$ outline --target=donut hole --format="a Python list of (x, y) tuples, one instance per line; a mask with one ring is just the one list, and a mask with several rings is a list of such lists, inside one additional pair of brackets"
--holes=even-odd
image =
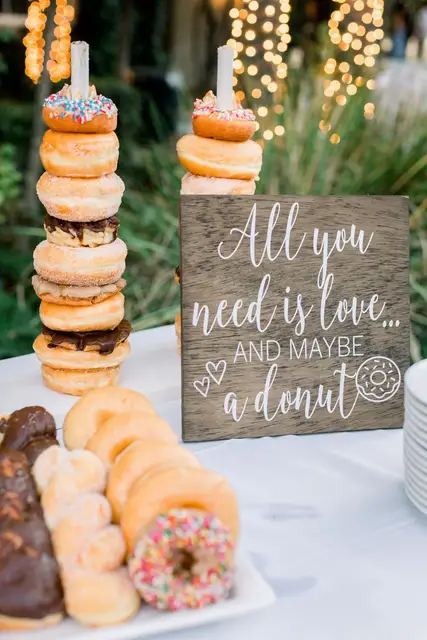
[(386, 382), (387, 378), (387, 377), (384, 371), (380, 370), (375, 370), (371, 373), (370, 377), (370, 381), (374, 386), (378, 386), (382, 385)]
[(173, 574), (175, 577), (186, 578), (191, 578), (193, 568), (197, 561), (193, 553), (186, 549), (182, 549), (176, 548), (171, 551), (171, 561), (174, 566), (173, 570)]

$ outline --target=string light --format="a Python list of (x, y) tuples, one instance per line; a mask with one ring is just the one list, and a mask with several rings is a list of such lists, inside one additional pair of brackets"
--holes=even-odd
[(45, 42), (43, 39), (43, 34), (47, 18), (44, 12), (50, 5), (50, 0), (42, 0), (33, 2), (29, 5), (27, 17), (25, 23), (28, 32), (24, 38), (23, 43), (26, 49), (25, 60), (25, 74), (35, 83), (37, 83), (43, 71), (44, 57), (44, 50)]
[[(235, 0), (236, 5), (229, 10), (231, 20), (231, 37), (227, 43), (235, 49), (234, 73), (233, 86), (237, 87), (249, 100), (253, 101), (252, 107), (262, 121), (260, 127), (264, 140), (270, 140), (275, 136), (284, 136), (285, 128), (279, 124), (275, 125), (273, 120), (283, 113), (283, 106), (279, 103), (283, 100), (288, 69), (283, 57), (291, 41), (289, 30), (289, 23), (291, 7), (289, 0)], [(256, 102), (262, 98), (262, 106), (258, 106)]]
[[(55, 25), (54, 32), (55, 39), (52, 43), (49, 55), (49, 60), (46, 66), (52, 82), (58, 82), (69, 77), (71, 72), (70, 63), (71, 23), (74, 18), (74, 8), (65, 0), (56, 0), (56, 6), (54, 20)], [(39, 0), (31, 3), (28, 10), (28, 15), (25, 25), (30, 32), (24, 37), (23, 42), (26, 48), (25, 72), (36, 84), (42, 74), (45, 56), (44, 50), (45, 44), (43, 34), (47, 19), (45, 12), (52, 0)]]
[[(325, 78), (324, 94), (327, 99), (332, 100), (340, 106), (346, 105), (350, 97), (355, 95), (360, 87), (365, 86), (370, 90), (374, 90), (375, 82), (372, 78), (366, 79), (365, 76), (371, 73), (381, 49), (379, 43), (384, 37), (383, 24), (384, 0), (333, 0), (339, 6), (332, 11), (328, 24), (329, 28), (329, 37), (332, 44), (338, 48), (337, 56), (329, 58), (324, 65), (325, 74), (333, 78)], [(369, 102), (364, 109), (365, 118), (370, 119), (374, 118), (375, 106)], [(329, 139), (332, 144), (339, 144), (341, 139), (338, 134), (332, 133)], [(322, 119), (319, 124), (319, 129), (324, 133), (331, 131)], [(347, 57), (344, 61), (339, 62), (340, 57)]]

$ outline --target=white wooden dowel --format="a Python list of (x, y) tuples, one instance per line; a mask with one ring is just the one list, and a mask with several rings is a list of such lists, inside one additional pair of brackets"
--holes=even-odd
[(218, 48), (217, 90), (217, 108), (220, 110), (231, 110), (234, 108), (233, 99), (233, 73), (234, 51), (232, 47), (226, 45)]
[(71, 43), (71, 93), (73, 99), (87, 99), (89, 94), (89, 45), (85, 42), (80, 42), (79, 41)]

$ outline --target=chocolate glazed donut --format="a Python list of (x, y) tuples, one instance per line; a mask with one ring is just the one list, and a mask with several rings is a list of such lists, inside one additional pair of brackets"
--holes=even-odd
[(29, 629), (60, 622), (64, 611), (63, 595), (58, 566), (55, 559), (48, 530), (42, 518), (42, 512), (26, 456), (23, 452), (0, 449), (0, 630)]
[(53, 445), (58, 443), (56, 436), (56, 426), (53, 416), (43, 408), (38, 406), (31, 406), (16, 411), (11, 414), (7, 420), (4, 430), (4, 435), (2, 443), (2, 448), (18, 451), (24, 451), (31, 466), (36, 459), (44, 450)]

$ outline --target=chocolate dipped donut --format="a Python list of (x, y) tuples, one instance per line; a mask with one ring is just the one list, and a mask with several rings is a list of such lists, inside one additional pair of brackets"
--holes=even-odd
[(44, 228), (49, 242), (60, 246), (81, 247), (95, 247), (101, 245), (112, 243), (117, 238), (119, 226), (119, 220), (117, 216), (113, 216), (109, 218), (97, 221), (87, 222), (72, 222), (68, 220), (63, 220), (47, 214), (44, 221)]
[(12, 451), (22, 451), (25, 455), (30, 465), (33, 465), (38, 455), (54, 444), (58, 444), (56, 437), (56, 427), (54, 419), (44, 408), (37, 406), (29, 406), (14, 412), (7, 418), (2, 444), (2, 448)]
[(64, 612), (63, 593), (59, 575), (59, 568), (55, 559), (49, 533), (42, 517), (42, 512), (26, 456), (23, 452), (0, 449), (0, 630), (28, 630), (57, 624), (61, 621)]
[(117, 345), (127, 340), (132, 330), (130, 322), (126, 320), (122, 320), (114, 330), (82, 332), (76, 332), (54, 331), (43, 325), (42, 328), (42, 333), (46, 340), (47, 345), (50, 349), (61, 348), (77, 351), (96, 351), (103, 355), (108, 355), (112, 353)]

